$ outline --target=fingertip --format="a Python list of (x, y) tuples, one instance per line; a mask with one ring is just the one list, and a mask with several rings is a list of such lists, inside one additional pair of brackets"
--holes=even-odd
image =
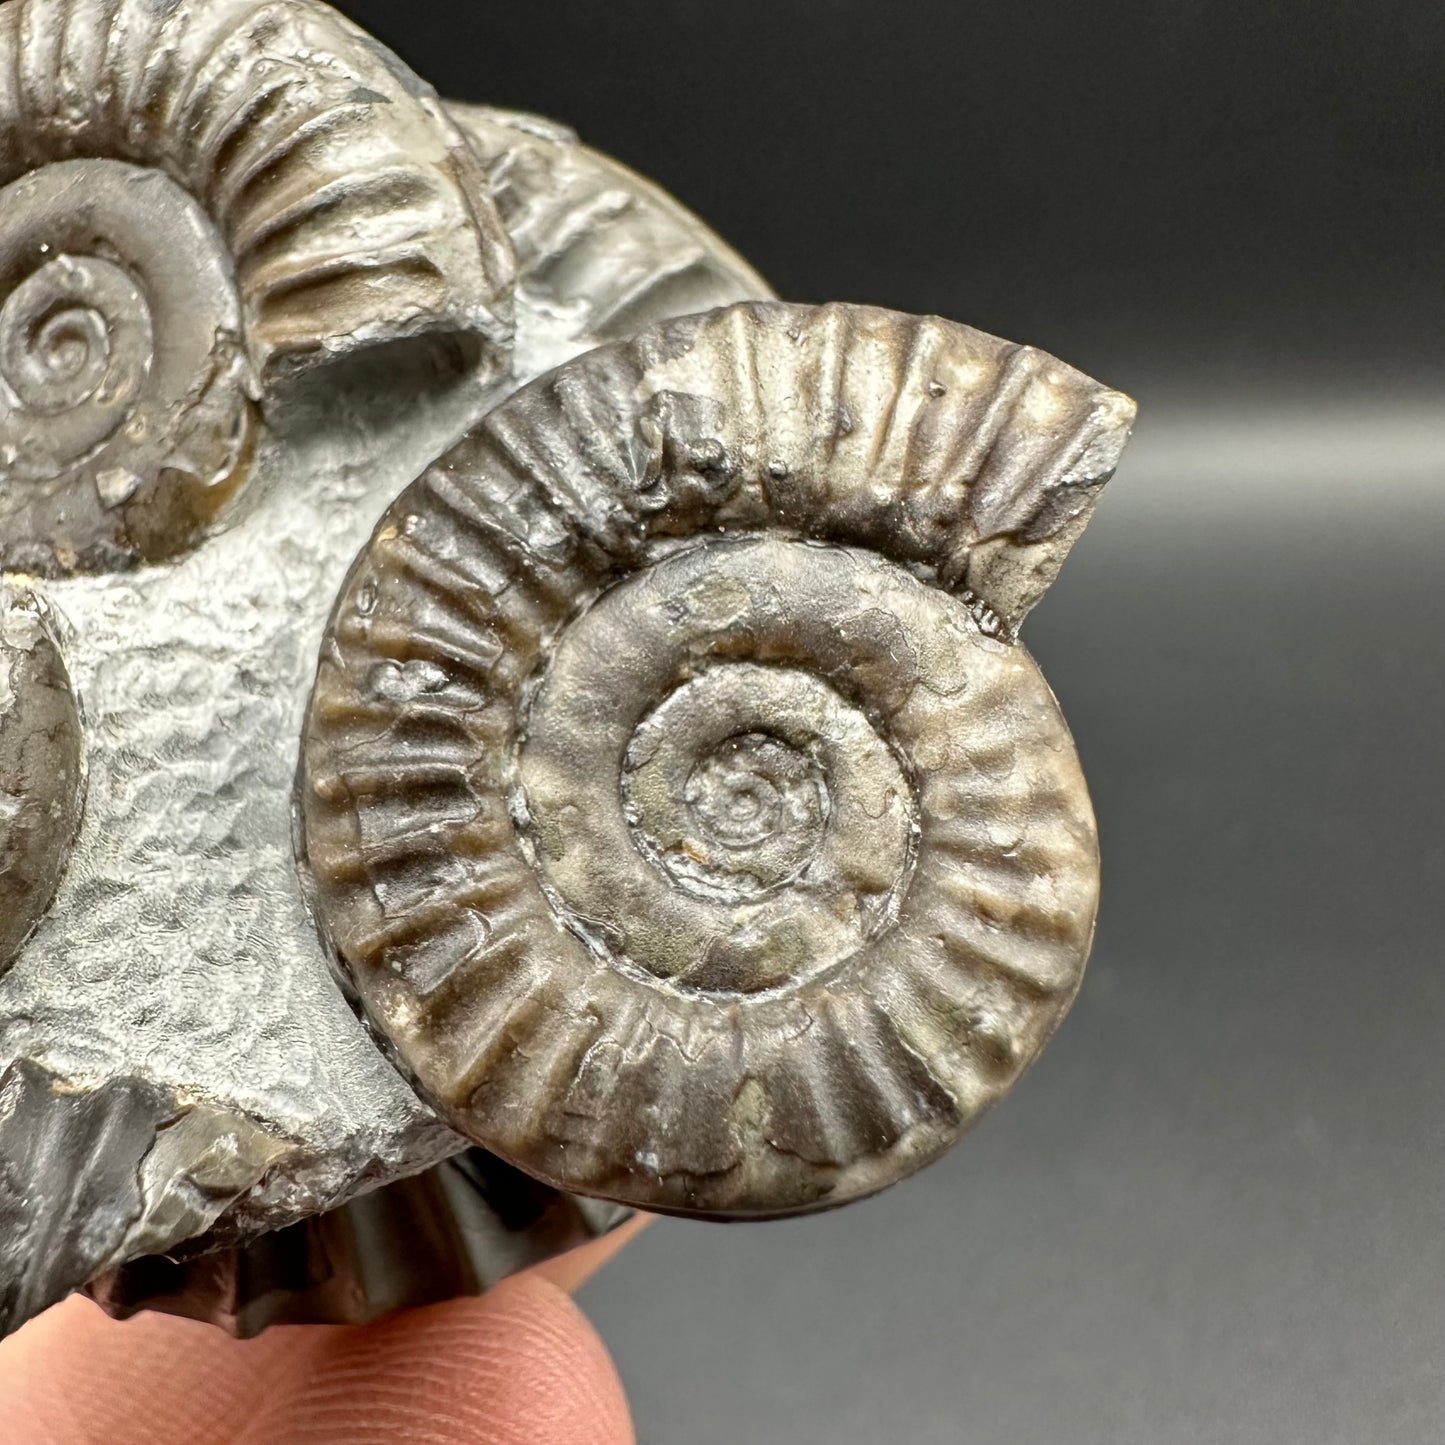
[(173, 1441), (249, 1445), (374, 1445), (421, 1436), (438, 1445), (537, 1445), (631, 1445), (635, 1438), (629, 1409), (615, 1365), (600, 1337), (567, 1293), (621, 1248), (643, 1225), (639, 1222), (583, 1251), (556, 1280), (537, 1270), (512, 1278), (481, 1298), (460, 1299), (356, 1329), (281, 1329), (243, 1345), (206, 1326), (150, 1314), (118, 1326), (87, 1300), (75, 1298), (29, 1325), (0, 1350), (0, 1422), (32, 1445), (137, 1445)]
[(566, 1293), (544, 1278), (523, 1274), (478, 1299), (459, 1299), (361, 1328), (333, 1332), (314, 1350), (297, 1394), (261, 1413), (241, 1439), (247, 1445), (306, 1445), (345, 1440), (350, 1445), (372, 1445), (424, 1436), (436, 1445), (538, 1445), (631, 1445), (635, 1438), (630, 1413), (617, 1371), (600, 1337)]
[(514, 1436), (504, 1437), (509, 1445), (546, 1440), (562, 1445), (631, 1445), (635, 1438), (631, 1413), (616, 1365), (598, 1333), (567, 1292), (547, 1277), (525, 1274), (502, 1285), (489, 1296), (494, 1326), (508, 1343), (508, 1366), (501, 1371), (498, 1401), (500, 1418), (513, 1422)]
[(29, 1445), (87, 1445), (103, 1439), (107, 1445), (152, 1445), (180, 1439), (192, 1445), (218, 1445), (231, 1439), (231, 1422), (245, 1416), (252, 1395), (276, 1386), (296, 1352), (278, 1335), (244, 1345), (198, 1323), (148, 1313), (121, 1325), (111, 1320), (91, 1301), (76, 1295), (32, 1321), (0, 1347), (0, 1440), (24, 1440)]

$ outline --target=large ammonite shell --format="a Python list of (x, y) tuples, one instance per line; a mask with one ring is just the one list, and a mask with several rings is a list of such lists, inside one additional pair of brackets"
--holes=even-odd
[(1017, 621), (1050, 579), (1123, 447), (1133, 404), (1051, 358), (950, 323), (869, 309), (752, 303), (670, 323), (578, 359), (512, 397), (397, 500), (347, 582), (324, 650), (305, 741), (300, 796), (305, 855), (320, 918), (374, 1025), (427, 1097), (477, 1142), (556, 1185), (661, 1210), (741, 1218), (823, 1208), (875, 1190), (931, 1160), (1018, 1077), (1072, 1001), (1091, 941), (1099, 872), (1090, 802), (1069, 734), (1037, 666), (1013, 638)]
[(175, 553), (216, 516), (245, 469), (254, 401), (271, 381), (378, 343), (441, 334), (474, 339), (476, 347), (505, 349), (512, 258), (474, 157), (430, 90), (383, 49), (327, 7), (307, 0), (9, 0), (0, 7), (0, 343), (0, 568), (50, 572), (102, 570)]

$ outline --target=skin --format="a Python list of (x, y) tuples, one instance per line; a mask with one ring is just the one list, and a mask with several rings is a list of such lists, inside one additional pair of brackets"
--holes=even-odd
[(276, 1329), (254, 1341), (236, 1342), (205, 1325), (150, 1314), (116, 1325), (87, 1300), (75, 1297), (29, 1324), (0, 1348), (0, 1416), (6, 1436), (33, 1445), (367, 1445), (634, 1445), (635, 1435), (622, 1384), (605, 1346), (570, 1295), (644, 1227), (640, 1219), (606, 1239), (513, 1278), (479, 1299), (461, 1299), (364, 1327), (300, 1327)]

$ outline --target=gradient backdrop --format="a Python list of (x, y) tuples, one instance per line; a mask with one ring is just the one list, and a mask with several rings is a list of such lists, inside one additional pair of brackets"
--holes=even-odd
[(789, 299), (850, 299), (943, 314), (1048, 349), (1141, 400), (1139, 431), (1087, 535), (1026, 632), (1075, 729), (1095, 791), (1105, 850), (1105, 902), (1094, 962), (1075, 1012), (1024, 1084), (947, 1161), (875, 1201), (808, 1222), (730, 1227), (661, 1222), (583, 1297), (618, 1358), (647, 1445), (1425, 1445), (1445, 1439), (1445, 546), (1445, 14), (1438, 0), (651, 0), (342, 1), (447, 94), (551, 114), (671, 189), (735, 243)]

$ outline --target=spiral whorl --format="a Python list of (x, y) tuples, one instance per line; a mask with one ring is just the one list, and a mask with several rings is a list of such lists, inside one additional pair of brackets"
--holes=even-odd
[(470, 338), (497, 363), (507, 347), (512, 256), (475, 159), (432, 93), (394, 58), (323, 4), (294, 0), (7, 0), (0, 13), (0, 275), (0, 566), (50, 571), (107, 568), (176, 551), (224, 504), (245, 466), (254, 400), (268, 406), (285, 377), (378, 343), (441, 334)]
[(306, 730), (300, 798), (305, 850), (319, 915), (375, 1026), (426, 1094), (470, 1137), (552, 1183), (657, 1209), (744, 1217), (824, 1207), (880, 1188), (943, 1150), (1038, 1052), (1075, 992), (1092, 934), (1098, 867), (1091, 811), (1072, 743), (1045, 682), (1012, 631), (1055, 570), (1122, 447), (1133, 405), (1051, 359), (952, 324), (855, 307), (812, 308), (758, 303), (684, 319), (580, 358), (516, 395), (397, 501), (342, 591)]

